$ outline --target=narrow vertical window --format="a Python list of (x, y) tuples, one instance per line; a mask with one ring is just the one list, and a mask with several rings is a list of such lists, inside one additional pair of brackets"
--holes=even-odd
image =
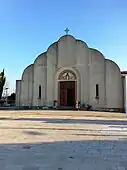
[(99, 86), (100, 85), (96, 84), (96, 97), (99, 97)]
[(39, 100), (41, 97), (41, 85), (39, 85)]

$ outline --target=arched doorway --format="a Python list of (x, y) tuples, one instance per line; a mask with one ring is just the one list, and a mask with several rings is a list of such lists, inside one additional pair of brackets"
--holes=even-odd
[(74, 106), (75, 104), (75, 102), (77, 94), (76, 85), (77, 87), (77, 79), (75, 73), (69, 70), (65, 70), (67, 71), (64, 71), (59, 75), (58, 80), (58, 87), (59, 93), (58, 91), (59, 97), (59, 105), (62, 106)]

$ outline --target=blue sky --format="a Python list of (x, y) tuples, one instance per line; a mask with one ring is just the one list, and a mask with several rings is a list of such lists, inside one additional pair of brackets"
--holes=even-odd
[(15, 83), (16, 79), (20, 79), (23, 71), (26, 66), (32, 63), (38, 54), (46, 50), (50, 44), (58, 39), (64, 34), (64, 30), (67, 26), (70, 30), (70, 33), (77, 38), (85, 41), (88, 45), (90, 47), (96, 48), (102, 52), (106, 58), (109, 58), (113, 60), (120, 66), (121, 70), (127, 70), (127, 64), (126, 60), (127, 54), (127, 0), (63, 0), (65, 1), (57, 0), (0, 0), (0, 66), (0, 70), (5, 69), (8, 83), (11, 90), (15, 89)]

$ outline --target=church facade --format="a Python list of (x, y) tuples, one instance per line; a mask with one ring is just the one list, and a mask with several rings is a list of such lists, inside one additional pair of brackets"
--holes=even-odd
[(108, 108), (123, 109), (124, 107), (125, 95), (124, 97), (125, 89), (125, 80), (121, 73), (120, 69), (117, 64), (113, 61), (105, 58), (103, 54), (97, 50), (88, 47), (86, 43), (81, 40), (79, 40), (70, 35), (64, 35), (56, 42), (50, 45), (46, 52), (42, 53), (35, 59), (34, 63), (28, 66), (23, 72), (21, 80), (16, 80), (16, 106), (53, 106), (56, 100), (59, 106), (74, 106), (76, 100), (82, 104), (86, 103), (90, 104), (94, 108)]

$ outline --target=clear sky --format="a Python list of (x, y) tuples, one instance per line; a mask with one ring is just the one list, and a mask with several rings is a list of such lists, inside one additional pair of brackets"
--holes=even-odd
[(77, 38), (85, 41), (88, 45), (90, 47), (96, 48), (102, 52), (106, 58), (109, 58), (113, 60), (120, 66), (121, 70), (127, 70), (127, 27), (127, 0), (0, 0), (0, 70), (5, 69), (6, 74), (9, 87), (12, 91), (15, 87), (15, 83), (16, 79), (20, 79), (23, 71), (25, 67), (32, 63), (38, 54), (46, 50), (50, 44), (59, 39), (60, 36), (64, 35), (64, 30), (67, 26), (70, 30), (70, 34)]

